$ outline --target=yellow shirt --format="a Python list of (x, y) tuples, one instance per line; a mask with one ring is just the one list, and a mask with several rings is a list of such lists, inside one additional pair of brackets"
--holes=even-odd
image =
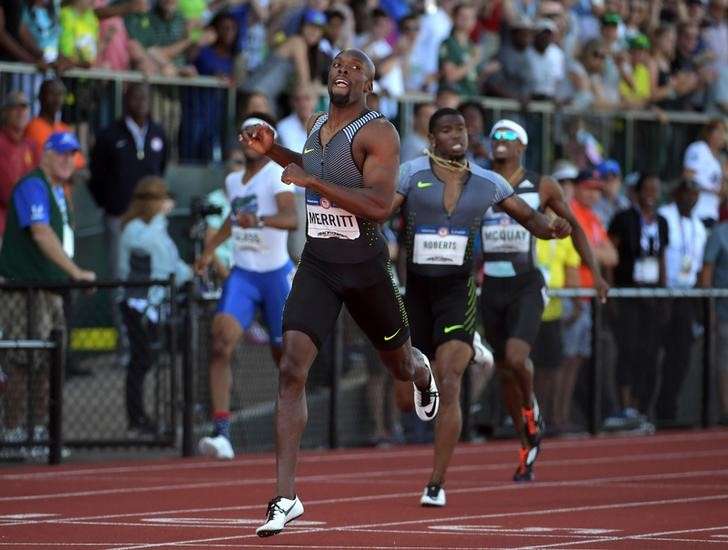
[(60, 14), (61, 35), (60, 40), (60, 51), (66, 57), (76, 62), (84, 62), (93, 63), (97, 56), (99, 32), (99, 21), (92, 8), (79, 13), (74, 7), (67, 6), (61, 9)]
[[(570, 237), (563, 239), (543, 240), (537, 239), (536, 249), (537, 263), (543, 274), (548, 288), (554, 289), (563, 288), (566, 282), (566, 267), (579, 268), (581, 260)], [(542, 321), (551, 321), (561, 318), (563, 308), (560, 298), (551, 298), (546, 305), (542, 317)]]
[(644, 101), (649, 99), (651, 95), (651, 79), (649, 70), (646, 65), (640, 63), (633, 68), (632, 79), (635, 87), (633, 89), (626, 81), (621, 80), (619, 84), (619, 90), (622, 97), (631, 101)]

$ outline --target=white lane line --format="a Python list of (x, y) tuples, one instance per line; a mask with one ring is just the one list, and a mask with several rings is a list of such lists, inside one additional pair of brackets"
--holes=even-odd
[[(136, 473), (142, 468), (144, 472), (231, 468), (258, 465), (275, 465), (275, 456), (268, 456), (259, 458), (237, 458), (232, 461), (200, 461), (179, 463), (151, 464), (144, 464), (140, 466), (119, 466), (73, 469), (62, 469), (44, 472), (0, 474), (0, 479), (21, 480), (50, 478), (55, 479), (67, 476), (81, 476), (93, 474)], [(613, 436), (588, 437), (584, 439), (557, 441), (551, 439), (546, 445), (548, 449), (593, 448), (622, 446), (628, 441), (630, 446), (647, 444), (653, 446), (663, 443), (677, 442), (684, 443), (706, 441), (717, 443), (723, 440), (728, 444), (728, 430), (716, 429), (702, 432), (663, 435)], [(397, 458), (429, 457), (433, 453), (430, 446), (400, 450), (329, 451), (324, 454), (302, 451), (298, 464), (329, 462), (368, 460), (386, 460)], [(457, 453), (464, 455), (482, 453), (485, 449), (488, 454), (499, 453), (513, 454), (512, 445), (498, 443), (494, 444), (465, 444), (458, 447)]]
[[(531, 516), (574, 513), (623, 508), (633, 508), (702, 502), (722, 500), (728, 500), (728, 494), (700, 497), (690, 497), (644, 501), (628, 501), (610, 504), (555, 508), (518, 512), (472, 515), (442, 518), (430, 518), (396, 522), (376, 523), (364, 525), (351, 524), (346, 526), (304, 529), (295, 532), (285, 531), (276, 536), (309, 534), (321, 532), (340, 531), (347, 532), (359, 529), (375, 529), (400, 525), (413, 525), (465, 520)], [(183, 544), (192, 544), (198, 542), (219, 542), (225, 540), (235, 540), (258, 537), (254, 534), (229, 537), (220, 537), (212, 539), (188, 540), (130, 546), (114, 549), (118, 550), (143, 550), (149, 548), (172, 547)], [(610, 539), (592, 539), (581, 541), (522, 547), (518, 550), (536, 550), (542, 548), (569, 546), (577, 544), (599, 543)], [(672, 534), (669, 532), (656, 532), (652, 535)], [(614, 540), (622, 540), (623, 537), (610, 537)], [(381, 547), (391, 549), (402, 547), (397, 546)], [(644, 539), (647, 534), (639, 537)], [(304, 545), (307, 549), (310, 545)]]
[[(0, 502), (17, 502), (99, 496), (106, 495), (164, 491), (171, 491), (257, 485), (274, 485), (275, 478), (255, 478), (257, 479), (228, 480), (208, 482), (126, 487), (94, 490), (0, 497)], [(539, 461), (539, 468), (634, 462), (676, 460), (728, 456), (728, 447), (725, 449), (677, 453), (673, 452), (615, 456), (608, 456), (583, 459), (544, 460)], [(326, 481), (356, 479), (362, 475), (361, 471), (336, 474), (299, 476), (296, 483), (310, 482), (319, 484)], [(379, 476), (418, 476), (430, 473), (431, 467), (425, 468), (411, 468), (396, 470), (392, 469), (366, 472), (366, 477), (370, 479)], [(511, 462), (497, 464), (451, 466), (449, 472), (489, 471), (513, 467)]]
[(333, 545), (323, 545), (307, 544), (303, 547), (299, 544), (290, 544), (270, 543), (266, 544), (260, 543), (256, 544), (246, 543), (218, 545), (209, 545), (205, 543), (213, 539), (206, 540), (185, 542), (187, 541), (162, 544), (162, 543), (141, 546), (115, 547), (108, 548), (108, 550), (133, 550), (151, 548), (158, 548), (183, 546), (205, 547), (209, 546), (227, 548), (255, 548), (270, 549), (271, 547), (280, 548), (290, 548), (298, 550), (304, 549), (327, 550), (513, 550), (508, 547), (491, 547), (479, 546), (475, 548), (472, 546), (463, 547), (457, 546), (404, 546), (397, 544), (388, 546), (366, 545), (355, 545), (347, 544), (343, 547), (341, 544)]
[[(405, 521), (342, 526), (283, 531), (278, 537), (288, 534), (301, 534), (331, 531), (353, 531), (365, 529), (369, 530), (404, 525), (418, 525), (430, 523), (439, 523), (466, 520), (504, 518), (586, 512), (622, 508), (632, 508), (724, 500), (728, 500), (728, 494), (699, 497), (690, 497), (643, 501), (626, 501), (617, 503), (596, 505), (553, 508), (520, 512), (510, 512), (490, 514), (479, 514), (463, 516), (454, 516), (443, 518), (429, 518)], [(521, 550), (562, 546), (570, 546), (601, 542), (609, 540), (644, 539), (654, 536), (672, 535), (683, 533), (693, 533), (714, 530), (725, 530), (728, 526), (706, 528), (687, 529), (676, 531), (664, 531), (619, 537), (596, 538), (591, 536), (588, 540), (554, 544), (520, 547)], [(133, 544), (119, 548), (116, 544), (106, 548), (120, 550), (141, 550), (147, 548), (160, 548), (181, 545), (189, 545), (201, 543), (228, 541), (256, 537), (256, 534), (220, 537), (147, 544)], [(378, 548), (371, 546), (364, 546), (361, 548)], [(306, 545), (307, 548), (316, 548), (316, 546)], [(388, 549), (393, 547), (380, 547)]]
[[(591, 486), (616, 482), (634, 482), (650, 480), (683, 479), (694, 477), (728, 475), (728, 470), (710, 470), (684, 471), (679, 472), (595, 478), (588, 478), (564, 481), (540, 482), (533, 484), (517, 484), (510, 482), (492, 486), (448, 489), (449, 494), (461, 494), (506, 491), (525, 491), (538, 490), (542, 488), (559, 488), (564, 487)], [(64, 524), (82, 521), (105, 520), (138, 517), (146, 517), (163, 516), (173, 514), (221, 511), (236, 512), (251, 510), (259, 510), (263, 508), (263, 504), (236, 506), (183, 509), (147, 512), (138, 512), (118, 514), (112, 514), (26, 521), (5, 524), (1, 527), (34, 524)], [(421, 492), (404, 492), (323, 499), (306, 501), (306, 506), (366, 502), (399, 498), (419, 497)], [(634, 487), (637, 491), (641, 487)]]
[(718, 530), (724, 530), (728, 528), (728, 525), (711, 527), (686, 529), (667, 531), (660, 531), (648, 533), (642, 533), (623, 536), (615, 536), (597, 540), (595, 539), (558, 544), (519, 547), (513, 550), (538, 550), (542, 548), (570, 546), (600, 542), (606, 542), (626, 540), (652, 540), (652, 537), (658, 537), (666, 535), (673, 535), (685, 533), (691, 534), (693, 533), (706, 532)]

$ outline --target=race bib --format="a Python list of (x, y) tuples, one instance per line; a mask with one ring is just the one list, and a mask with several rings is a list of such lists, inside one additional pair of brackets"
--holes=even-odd
[(233, 226), (232, 229), (233, 242), (234, 246), (237, 251), (246, 251), (259, 252), (264, 249), (262, 234), (262, 230), (255, 228), (242, 228), (237, 226)]
[(512, 277), (516, 275), (516, 271), (511, 261), (485, 261), (483, 267), (483, 271), (485, 275), (492, 277), (504, 278), (507, 277)]
[(517, 222), (506, 216), (486, 219), (482, 227), (481, 232), (484, 253), (528, 253), (530, 249), (530, 235), (529, 231)]
[(650, 257), (638, 258), (635, 262), (633, 272), (633, 278), (636, 283), (645, 284), (656, 284), (659, 280), (659, 263), (656, 257), (648, 256)]
[(414, 264), (431, 265), (463, 265), (468, 239), (468, 229), (449, 229), (445, 227), (425, 227), (421, 226), (416, 229), (414, 240), (413, 259)]
[(360, 230), (356, 216), (345, 210), (337, 207), (326, 198), (322, 197), (318, 198), (307, 199), (307, 205), (306, 203), (308, 227), (307, 233), (309, 237), (322, 239), (333, 238), (347, 240), (356, 240), (360, 235)]

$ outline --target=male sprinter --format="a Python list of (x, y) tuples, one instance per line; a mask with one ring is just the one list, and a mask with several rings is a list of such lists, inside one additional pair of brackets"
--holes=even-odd
[[(540, 448), (543, 426), (533, 394), (533, 376), (529, 354), (538, 333), (544, 305), (544, 278), (536, 265), (535, 242), (532, 233), (499, 205), (487, 210), (482, 226), (483, 266), (484, 277), (481, 292), (482, 317), (486, 339), (493, 346), (497, 372), (502, 373), (501, 382), (505, 404), (521, 437), (519, 464), (514, 476), (514, 481), (529, 481), (533, 479), (533, 466)], [(601, 299), (605, 298), (609, 287), (601, 275), (586, 236), (571, 211), (559, 185), (549, 177), (539, 175), (524, 169), (521, 164), (521, 157), (528, 143), (527, 133), (520, 125), (510, 120), (501, 120), (494, 125), (490, 134), (494, 170), (508, 181), (516, 194), (534, 209), (542, 211), (548, 208), (571, 224), (574, 245), (583, 262), (594, 275), (594, 285)]]
[(517, 196), (504, 178), (467, 161), (468, 135), (464, 118), (456, 109), (444, 108), (434, 113), (429, 122), (430, 147), (427, 154), (402, 165), (399, 185), (394, 201), (394, 210), (402, 206), (405, 222), (405, 245), (407, 252), (407, 289), (405, 300), (414, 345), (432, 359), (441, 394), (440, 410), (435, 428), (435, 454), (433, 471), (420, 501), (423, 506), (445, 506), (446, 498), (443, 487), (448, 466), (461, 432), (462, 422), (459, 398), (462, 377), (474, 353), (473, 339), (477, 312), (476, 290), (473, 274), (473, 243), (481, 226), (483, 214), (492, 206), (497, 205), (516, 219), (530, 232), (543, 239), (566, 237), (570, 232), (569, 222), (560, 218), (551, 219), (535, 211)]
[[(243, 142), (242, 147), (245, 157), (245, 168), (228, 175), (225, 182), (226, 192), (231, 204), (231, 214), (207, 245), (197, 264), (198, 271), (203, 271), (211, 263), (215, 249), (232, 235), (234, 248), (234, 266), (225, 282), (212, 327), (212, 352), (209, 375), (214, 427), (212, 435), (201, 439), (198, 446), (201, 454), (221, 459), (232, 459), (234, 455), (229, 432), (230, 427), (231, 357), (243, 333), (253, 322), (257, 307), (261, 307), (270, 335), (271, 350), (274, 360), (278, 363), (281, 357), (283, 308), (289, 292), (294, 268), (287, 251), (288, 231), (296, 228), (297, 222), (294, 196), (290, 187), (281, 182), (282, 168)], [(252, 125), (265, 124), (275, 134), (273, 119), (262, 113), (252, 113), (242, 121), (241, 132)]]
[(411, 346), (407, 319), (399, 292), (393, 281), (389, 256), (379, 225), (389, 217), (396, 185), (399, 162), (399, 139), (396, 130), (381, 114), (366, 108), (366, 95), (372, 91), (375, 68), (369, 57), (358, 49), (343, 50), (333, 60), (328, 74), (329, 112), (312, 116), (308, 126), (308, 137), (301, 155), (274, 144), (272, 130), (264, 124), (248, 128), (242, 136), (248, 145), (285, 167), (282, 181), (306, 188), (307, 239), (284, 313), (283, 355), (279, 365), (280, 370), (276, 420), (277, 446), (277, 496), (269, 502), (265, 523), (257, 529), (258, 536), (269, 536), (280, 532), (287, 522), (301, 515), (304, 509), (295, 489), (295, 472), (301, 436), (307, 421), (305, 385), (309, 369), (320, 347), (332, 329), (343, 304), (376, 348), (384, 364), (397, 380), (413, 382), (417, 415), (424, 420), (431, 420), (437, 414), (439, 399), (435, 380), (426, 357)]

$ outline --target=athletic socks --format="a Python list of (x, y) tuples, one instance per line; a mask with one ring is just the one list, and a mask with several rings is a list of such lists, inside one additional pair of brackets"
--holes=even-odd
[(213, 436), (223, 435), (226, 439), (230, 439), (230, 411), (219, 411), (214, 413), (213, 418), (214, 429)]

